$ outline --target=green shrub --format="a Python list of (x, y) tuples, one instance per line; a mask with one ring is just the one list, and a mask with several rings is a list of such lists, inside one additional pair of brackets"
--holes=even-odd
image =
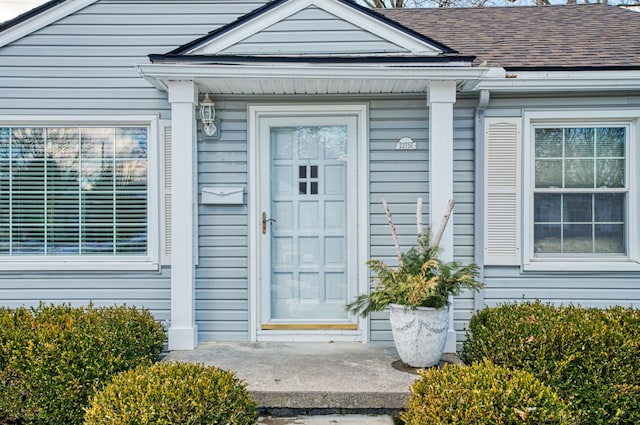
[(25, 307), (16, 309), (0, 308), (0, 423), (68, 425), (81, 424), (89, 397), (114, 374), (144, 364), (151, 364), (161, 352), (165, 336), (161, 325), (157, 323), (149, 312), (126, 307), (97, 308), (92, 306), (76, 308), (67, 305), (57, 306), (41, 306), (31, 309)]
[(632, 308), (614, 307), (603, 310), (576, 306), (558, 307), (538, 302), (525, 302), (518, 304), (508, 304), (482, 310), (471, 318), (463, 353), (466, 362), (488, 359), (497, 364), (531, 372), (543, 382), (553, 387), (564, 400), (568, 402), (582, 423), (591, 425), (604, 424), (640, 424), (640, 311)]
[(448, 365), (441, 369), (434, 368), (424, 371), (421, 378), (413, 384), (407, 408), (401, 416), (406, 425), (429, 425), (461, 424), (470, 425), (551, 424), (572, 424), (571, 416), (566, 405), (552, 389), (544, 385), (530, 373), (522, 371), (515, 371), (486, 361), (466, 367)]
[(95, 394), (87, 411), (85, 425), (162, 425), (185, 424), (195, 425), (213, 424), (236, 425), (255, 424), (256, 406), (246, 390), (245, 384), (238, 380), (232, 372), (222, 370), (215, 367), (206, 367), (198, 364), (180, 363), (158, 363), (151, 366), (142, 366), (136, 369), (119, 374), (101, 391)]

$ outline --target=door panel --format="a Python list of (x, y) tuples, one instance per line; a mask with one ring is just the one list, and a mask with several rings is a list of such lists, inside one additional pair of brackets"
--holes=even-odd
[(355, 204), (348, 196), (350, 185), (356, 184), (354, 167), (349, 160), (354, 153), (355, 121), (348, 117), (300, 117), (294, 118), (263, 119), (261, 123), (261, 185), (261, 206), (269, 222), (261, 240), (262, 262), (262, 329), (269, 329), (268, 324), (312, 324), (321, 330), (321, 325), (356, 323), (345, 311), (343, 307), (356, 290), (353, 253), (349, 248), (355, 244)]

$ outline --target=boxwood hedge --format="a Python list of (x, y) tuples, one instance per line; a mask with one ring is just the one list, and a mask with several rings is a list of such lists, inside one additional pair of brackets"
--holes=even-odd
[(74, 308), (68, 305), (42, 305), (37, 308), (0, 309), (0, 423), (68, 425), (81, 424), (89, 397), (116, 373), (133, 368), (141, 364), (151, 364), (162, 350), (165, 335), (161, 324), (157, 323), (148, 311), (123, 306), (119, 307), (98, 308), (93, 306)]
[(506, 304), (482, 310), (471, 318), (463, 351), (463, 358), (467, 363), (487, 359), (497, 364), (530, 372), (557, 391), (569, 404), (581, 423), (592, 425), (603, 424), (628, 425), (640, 423), (640, 311), (632, 308), (616, 307), (601, 309), (576, 306), (555, 306), (537, 301)]
[(566, 405), (554, 391), (543, 384), (529, 372), (513, 370), (503, 366), (497, 366), (488, 361), (484, 361), (465, 367), (454, 365), (447, 365), (442, 369), (433, 368), (422, 372), (422, 376), (412, 387), (407, 409), (400, 415), (406, 425), (438, 425), (453, 424), (476, 425), (512, 425), (533, 424), (566, 425), (574, 423)]
[(202, 425), (216, 424), (233, 425), (249, 425), (255, 423), (256, 405), (247, 392), (245, 384), (232, 373), (212, 366), (207, 367), (199, 364), (183, 363), (157, 363), (151, 366), (143, 366), (119, 374), (102, 390), (95, 394), (87, 411), (85, 425), (168, 425), (179, 424)]

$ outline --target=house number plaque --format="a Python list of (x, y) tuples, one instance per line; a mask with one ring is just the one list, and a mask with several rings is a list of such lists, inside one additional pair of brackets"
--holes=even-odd
[(415, 142), (412, 138), (408, 137), (402, 137), (396, 144), (396, 150), (417, 150), (417, 142)]

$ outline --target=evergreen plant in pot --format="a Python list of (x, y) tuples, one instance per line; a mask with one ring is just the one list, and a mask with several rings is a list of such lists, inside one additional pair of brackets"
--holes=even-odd
[(389, 308), (392, 332), (397, 351), (404, 363), (412, 367), (431, 367), (439, 362), (445, 347), (449, 322), (449, 295), (459, 295), (462, 289), (478, 290), (484, 285), (478, 281), (478, 267), (474, 264), (463, 265), (457, 262), (445, 262), (439, 259), (439, 242), (453, 207), (452, 202), (434, 239), (429, 229), (423, 233), (420, 220), (421, 214), (421, 200), (418, 200), (418, 236), (417, 245), (404, 252), (400, 248), (394, 225), (387, 204), (383, 202), (398, 254), (398, 267), (393, 267), (379, 260), (368, 260), (368, 266), (375, 275), (371, 277), (376, 286), (367, 294), (362, 294), (345, 307), (350, 312), (366, 316), (375, 311), (380, 311)]

